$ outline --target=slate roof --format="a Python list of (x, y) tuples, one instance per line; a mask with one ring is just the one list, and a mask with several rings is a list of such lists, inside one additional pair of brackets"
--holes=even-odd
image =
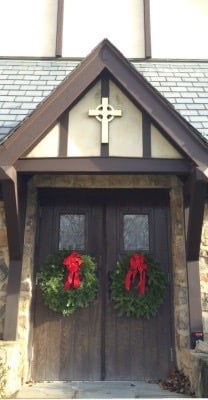
[[(81, 61), (55, 60), (16, 60), (2, 59), (0, 62), (0, 143), (4, 142), (7, 136), (11, 133), (30, 115), (32, 111), (44, 101), (52, 92)], [(142, 62), (132, 62), (135, 67), (172, 105), (192, 126), (198, 130), (199, 134), (208, 142), (208, 62)]]
[(161, 93), (186, 120), (195, 128), (199, 131), (204, 138), (208, 141), (208, 62), (204, 63), (177, 63), (171, 62), (163, 63), (136, 63), (134, 64), (137, 70)]

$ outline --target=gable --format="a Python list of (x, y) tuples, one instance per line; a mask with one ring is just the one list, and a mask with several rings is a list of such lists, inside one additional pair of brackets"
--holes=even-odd
[[(0, 148), (0, 157), (2, 165), (12, 165), (26, 155), (31, 155), (40, 141), (48, 134), (47, 141), (51, 141), (53, 136), (57, 146), (61, 149), (61, 156), (80, 157), (80, 145), (84, 145), (83, 156), (94, 156), (99, 157), (99, 147), (98, 132), (100, 123), (86, 114), (82, 129), (80, 117), (79, 129), (83, 132), (77, 134), (77, 117), (83, 106), (83, 101), (87, 101), (84, 95), (90, 96), (90, 90), (95, 82), (101, 81), (101, 98), (107, 98), (116, 103), (111, 106), (116, 109), (119, 92), (120, 99), (125, 99), (130, 117), (129, 122), (124, 113), (121, 118), (115, 118), (109, 125), (109, 140), (107, 153), (101, 149), (100, 154), (112, 157), (142, 157), (149, 158), (151, 153), (157, 157), (164, 158), (169, 157), (174, 159), (182, 155), (188, 161), (187, 168), (190, 168), (191, 163), (197, 166), (203, 173), (207, 174), (207, 145), (198, 135), (196, 131), (180, 117), (165, 99), (156, 91), (108, 41), (104, 40), (63, 82), (31, 115), (7, 140), (7, 145)], [(60, 125), (61, 131), (66, 133), (60, 135), (62, 144), (57, 144), (59, 133), (49, 132), (56, 124)], [(111, 82), (110, 87), (115, 85), (117, 93), (111, 89), (109, 93), (105, 94), (106, 89), (105, 84), (105, 75)], [(69, 141), (66, 125), (70, 123), (74, 131), (69, 134)], [(101, 103), (89, 104), (88, 110), (95, 108)], [(93, 146), (89, 145), (89, 134), (94, 137)], [(131, 129), (132, 146), (129, 145), (129, 126)], [(48, 157), (57, 156), (58, 150), (54, 150)], [(86, 125), (91, 125), (90, 133), (86, 134)], [(120, 134), (114, 133), (115, 127), (119, 130)], [(161, 152), (159, 148), (166, 148), (165, 153)], [(137, 131), (133, 121), (136, 117)], [(156, 147), (156, 142), (161, 144)], [(43, 143), (38, 145), (43, 147)], [(135, 112), (131, 111), (135, 108)]]
[[(55, 124), (43, 138), (24, 156), (31, 158), (58, 157), (61, 131), (61, 122), (67, 114), (67, 124), (65, 128), (65, 132), (67, 137), (66, 146), (66, 157), (92, 157), (101, 155), (102, 135), (102, 121), (89, 114), (98, 108), (101, 101), (101, 91), (102, 81), (98, 80), (70, 110), (66, 110)], [(112, 80), (109, 80), (109, 98), (108, 96), (109, 105), (113, 110), (117, 109), (120, 113), (119, 117), (113, 117), (112, 121), (107, 122), (107, 143), (109, 146), (109, 157), (144, 157), (143, 144), (145, 137), (148, 133), (143, 130), (143, 121), (144, 117), (143, 113)], [(175, 159), (183, 157), (180, 153), (150, 121), (150, 157)]]

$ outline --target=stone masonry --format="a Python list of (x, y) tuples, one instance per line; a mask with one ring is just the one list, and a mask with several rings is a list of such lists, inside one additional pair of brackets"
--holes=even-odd
[(201, 239), (200, 260), (200, 274), (201, 294), (202, 314), (203, 320), (203, 324), (205, 340), (207, 340), (208, 342), (208, 203), (207, 203), (205, 208), (204, 217), (204, 221)]
[(7, 279), (8, 273), (8, 267), (9, 263), (8, 254), (7, 235), (5, 223), (5, 216), (3, 203), (4, 202), (0, 201), (0, 339), (4, 338), (3, 337), (3, 327), (5, 310), (6, 294)]

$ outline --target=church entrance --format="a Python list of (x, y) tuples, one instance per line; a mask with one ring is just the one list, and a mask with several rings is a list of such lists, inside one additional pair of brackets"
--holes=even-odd
[(167, 290), (166, 298), (157, 315), (149, 320), (138, 319), (131, 317), (119, 317), (111, 299), (110, 280), (110, 273), (116, 266), (116, 262), (130, 251), (147, 250), (159, 261), (168, 278), (170, 271), (169, 242), (169, 203), (168, 192), (164, 190), (126, 190), (102, 189), (98, 190), (90, 189), (86, 190), (42, 189), (39, 193), (39, 212), (40, 216), (38, 226), (36, 260), (36, 274), (48, 254), (55, 254), (60, 248), (66, 248), (68, 244), (78, 251), (93, 256), (96, 260), (98, 268), (99, 288), (97, 298), (89, 307), (75, 311), (70, 317), (63, 317), (45, 306), (38, 286), (36, 286), (34, 309), (32, 378), (36, 381), (51, 380), (137, 380), (165, 378), (169, 373), (171, 365), (171, 350), (172, 346), (171, 337), (171, 289)]

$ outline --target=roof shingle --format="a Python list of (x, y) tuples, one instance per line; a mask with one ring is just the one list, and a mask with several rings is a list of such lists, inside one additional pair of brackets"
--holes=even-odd
[[(51, 93), (73, 70), (78, 65), (80, 61), (53, 60), (6, 60), (2, 59), (0, 62), (0, 142), (4, 141), (7, 136), (30, 115), (32, 111), (44, 101)], [(181, 115), (208, 141), (208, 62), (199, 63), (195, 62), (132, 62), (135, 67), (160, 94), (164, 96)]]
[[(136, 63), (134, 64), (137, 70), (162, 94), (184, 118), (198, 130), (202, 134), (204, 138), (208, 140), (208, 122), (207, 117), (203, 118), (203, 116), (208, 116), (208, 63), (200, 63), (168, 62), (166, 63), (162, 62), (160, 63)], [(154, 79), (156, 75), (158, 79)]]

